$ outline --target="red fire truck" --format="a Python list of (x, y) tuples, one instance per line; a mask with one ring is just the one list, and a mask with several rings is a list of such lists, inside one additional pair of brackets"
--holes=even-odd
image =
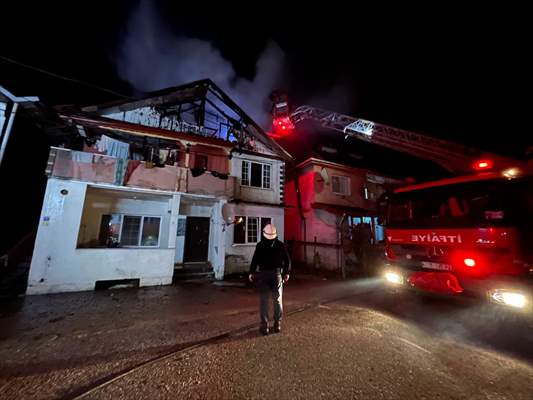
[(488, 172), (409, 186), (397, 190), (388, 197), (386, 212), (386, 249), (387, 265), (383, 274), (389, 284), (421, 291), (458, 296), (477, 296), (503, 305), (532, 310), (533, 299), (533, 175), (518, 168), (509, 168), (500, 172)]
[(478, 296), (500, 304), (523, 309), (533, 309), (533, 166), (524, 162), (440, 139), (309, 106), (301, 106), (290, 112), (286, 97), (278, 95), (274, 96), (273, 129), (274, 136), (287, 135), (301, 121), (313, 121), (323, 127), (340, 132), (347, 138), (354, 138), (435, 162), (457, 177), (409, 186), (397, 190), (386, 199), (385, 235), (387, 264), (384, 271), (385, 281), (392, 285), (427, 292), (457, 296)]

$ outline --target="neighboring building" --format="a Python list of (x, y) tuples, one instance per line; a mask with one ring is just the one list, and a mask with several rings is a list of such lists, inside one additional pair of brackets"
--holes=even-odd
[(63, 124), (60, 130), (69, 132), (64, 148), (52, 148), (47, 169), (48, 181), (31, 265), (27, 294), (91, 290), (96, 286), (133, 281), (141, 286), (170, 284), (175, 274), (212, 272), (218, 280), (228, 274), (247, 271), (262, 225), (275, 223), (282, 240), (284, 232), (284, 179), (285, 161), (291, 157), (211, 81), (205, 80), (152, 93), (146, 99), (89, 107), (80, 110), (64, 109), (57, 111)]
[(337, 270), (348, 269), (347, 265), (354, 255), (352, 243), (355, 239), (352, 234), (359, 229), (367, 229), (369, 243), (377, 243), (383, 239), (383, 228), (378, 224), (376, 201), (386, 188), (399, 183), (399, 181), (370, 171), (316, 158), (310, 158), (290, 170), (286, 186), (285, 240), (292, 244), (292, 255), (295, 262), (322, 269)]

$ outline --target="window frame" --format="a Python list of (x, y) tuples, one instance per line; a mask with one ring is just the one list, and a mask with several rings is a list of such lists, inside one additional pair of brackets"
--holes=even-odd
[[(241, 167), (241, 186), (249, 187), (259, 189), (272, 190), (272, 175), (273, 165), (269, 163), (258, 161), (246, 160), (242, 160)], [(255, 186), (251, 185), (252, 179), (252, 164), (257, 164), (261, 166), (261, 171), (260, 175), (261, 181), (261, 186)], [(265, 187), (265, 167), (268, 167), (268, 187)], [(246, 164), (246, 178), (246, 182), (244, 178), (245, 164)]]
[[(137, 214), (121, 213), (112, 212), (100, 215), (100, 226), (101, 228), (103, 217), (106, 215), (120, 215), (120, 228), (118, 238), (119, 248), (160, 248), (161, 242), (162, 216), (158, 215), (141, 215)], [(139, 229), (139, 233), (137, 239), (137, 245), (122, 245), (122, 238), (124, 218), (125, 217), (140, 217), (141, 219)], [(159, 225), (157, 245), (153, 246), (141, 245), (145, 218), (159, 218)]]
[[(236, 216), (244, 218), (242, 223), (244, 227), (244, 237), (245, 241), (241, 243), (242, 242), (235, 242), (235, 232), (233, 235), (233, 245), (239, 246), (246, 245), (255, 245), (261, 240), (262, 228), (261, 230), (263, 219), (269, 219), (271, 224), (274, 217), (260, 216)], [(253, 218), (257, 219), (257, 226), (256, 230), (257, 236), (257, 241), (253, 242), (248, 240), (248, 218)]]
[[(341, 196), (351, 196), (351, 179), (349, 176), (341, 175), (332, 175), (331, 189), (333, 194)], [(342, 186), (340, 183), (341, 179), (346, 181), (346, 185), (347, 193), (337, 192), (334, 189), (333, 180), (336, 178), (340, 179), (339, 180), (339, 185)]]

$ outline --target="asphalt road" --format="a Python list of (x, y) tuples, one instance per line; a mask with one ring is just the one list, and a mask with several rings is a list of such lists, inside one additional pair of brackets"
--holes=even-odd
[[(533, 399), (533, 329), (523, 320), (479, 304), (454, 303), (402, 294), (388, 294), (374, 281), (353, 282), (296, 284), (286, 291), (287, 310), (292, 313), (285, 319), (282, 333), (265, 337), (259, 335), (254, 328), (246, 331), (238, 330), (219, 341), (209, 342), (139, 368), (109, 384), (97, 389), (85, 398), (173, 398), (210, 399), (284, 398), (430, 399)], [(15, 363), (17, 349), (0, 348), (0, 356), (10, 356), (11, 364), (0, 367), (0, 398), (69, 398), (84, 391), (127, 364), (132, 365), (158, 353), (154, 341), (164, 350), (171, 343), (169, 326), (161, 323), (163, 313), (146, 298), (142, 308), (133, 314), (139, 321), (132, 325), (125, 323), (130, 317), (117, 316), (120, 327), (74, 348), (76, 342), (69, 335), (72, 325), (89, 333), (91, 329), (80, 321), (62, 321), (51, 344), (35, 348), (28, 338), (15, 342), (27, 346), (18, 351), (24, 361)], [(198, 304), (190, 304), (191, 318), (172, 323), (181, 344), (194, 343), (222, 332), (221, 327), (236, 329), (256, 321), (254, 293), (246, 289), (228, 288), (220, 292), (209, 288), (189, 289), (188, 294), (210, 295), (208, 304), (198, 296)], [(75, 314), (94, 322), (91, 312), (112, 312), (98, 307), (92, 309), (85, 304), (84, 311), (80, 309)], [(56, 361), (48, 363), (35, 363), (27, 351), (40, 352), (39, 358), (47, 356)], [(71, 351), (77, 357), (58, 357), (55, 351)], [(121, 311), (133, 306), (124, 294)], [(177, 300), (171, 296), (166, 307), (172, 311)], [(317, 305), (318, 300), (342, 299)], [(49, 343), (47, 332), (39, 331)], [(106, 351), (110, 357), (97, 358)], [(147, 320), (146, 313), (151, 311), (153, 317)], [(209, 314), (210, 307), (217, 309), (214, 314)], [(199, 316), (204, 311), (206, 318)]]

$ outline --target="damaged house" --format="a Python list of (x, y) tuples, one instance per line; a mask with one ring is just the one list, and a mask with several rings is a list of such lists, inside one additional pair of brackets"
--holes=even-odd
[(409, 159), (405, 156), (375, 145), (361, 141), (348, 141), (343, 134), (324, 128), (312, 121), (303, 121), (289, 130), (275, 135), (277, 142), (290, 152), (294, 161), (287, 171), (285, 194), (285, 241), (290, 245), (292, 259), (295, 265), (325, 272), (333, 272), (344, 276), (370, 272), (374, 259), (379, 263), (379, 258), (383, 252), (384, 229), (380, 222), (378, 207), (378, 200), (382, 194), (401, 184), (412, 165), (419, 165), (420, 161)]
[(57, 109), (60, 132), (70, 132), (65, 145), (51, 148), (46, 172), (48, 179), (30, 270), (27, 294), (90, 290), (113, 283), (126, 282), (142, 286), (170, 284), (174, 276), (211, 275), (220, 280), (227, 274), (247, 271), (255, 245), (261, 236), (261, 227), (274, 222), (283, 240), (284, 210), (284, 173), (289, 154), (273, 140), (236, 104), (209, 79), (181, 86), (155, 92), (140, 100), (128, 100), (80, 109), (64, 108)]

